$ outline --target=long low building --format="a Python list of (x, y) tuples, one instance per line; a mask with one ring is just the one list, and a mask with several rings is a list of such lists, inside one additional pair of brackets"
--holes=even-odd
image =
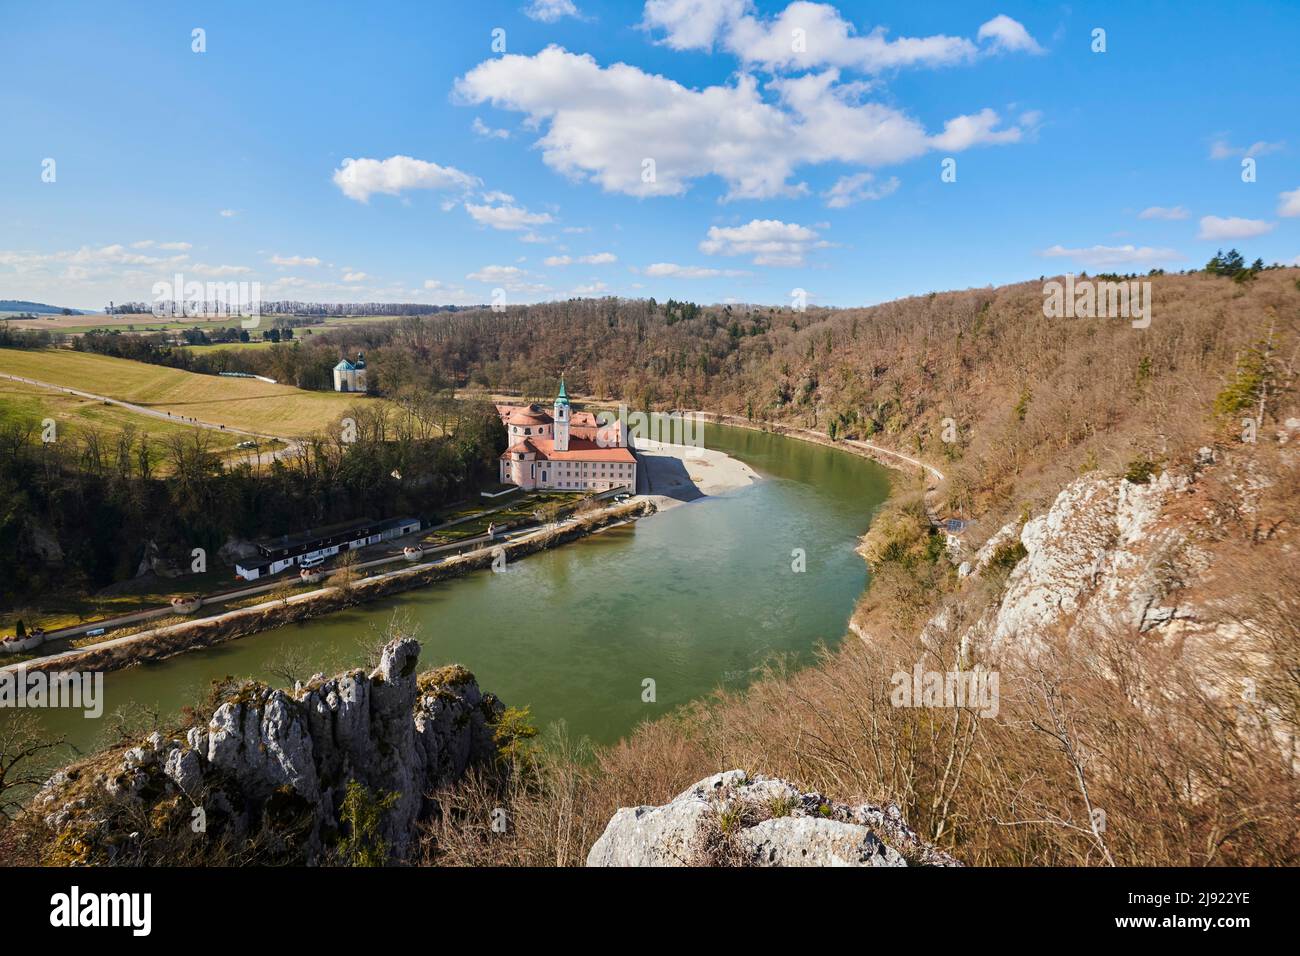
[(500, 456), (499, 475), (501, 483), (517, 485), (524, 490), (605, 491), (620, 487), (635, 491), (637, 460), (627, 443), (623, 424), (617, 421), (601, 424), (591, 412), (572, 411), (563, 378), (550, 414), (538, 404), (524, 406), (498, 405), (497, 409), (507, 429), (510, 446)]
[(275, 575), (293, 566), (394, 539), (420, 530), (422, 525), (419, 518), (404, 517), (375, 522), (370, 519), (255, 542), (259, 558), (235, 563), (236, 576), (246, 582)]

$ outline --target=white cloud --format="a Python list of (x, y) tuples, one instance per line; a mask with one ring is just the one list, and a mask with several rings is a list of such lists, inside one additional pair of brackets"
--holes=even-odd
[(761, 220), (755, 219), (744, 225), (733, 227), (710, 227), (706, 239), (700, 243), (699, 249), (708, 255), (741, 256), (752, 256), (754, 265), (773, 266), (797, 266), (802, 264), (808, 249), (826, 246), (813, 229), (794, 223), (786, 223), (779, 220)]
[(512, 231), (524, 230), (532, 226), (547, 224), (553, 222), (553, 218), (547, 213), (532, 213), (523, 207), (508, 202), (497, 205), (478, 205), (466, 202), (465, 208), (476, 222), (499, 230)]
[(740, 270), (725, 270), (694, 266), (685, 266), (673, 263), (654, 263), (642, 270), (645, 275), (653, 277), (693, 278), (731, 277), (748, 275), (750, 273)]
[[(972, 62), (981, 49), (968, 38), (938, 34), (924, 37), (901, 37), (890, 41), (886, 27), (878, 26), (863, 34), (832, 5), (796, 0), (775, 16), (762, 17), (748, 0), (647, 0), (641, 26), (650, 31), (663, 31), (663, 43), (677, 50), (712, 50), (716, 44), (748, 63), (769, 71), (800, 70), (830, 66), (857, 70), (871, 74), (902, 67), (939, 67)], [(1020, 22), (1000, 14), (979, 27), (977, 38), (989, 52), (1044, 52)]]
[[(991, 110), (948, 120), (943, 133), (931, 140), (921, 124), (892, 106), (861, 100), (867, 89), (862, 83), (841, 83), (837, 69), (769, 82), (778, 102), (765, 100), (754, 77), (743, 73), (730, 85), (693, 89), (622, 63), (603, 68), (592, 58), (552, 46), (533, 56), (508, 55), (485, 61), (456, 81), (456, 96), (466, 103), (493, 105), (526, 113), (529, 123), (546, 130), (539, 142), (545, 164), (570, 178), (597, 182), (607, 191), (639, 196), (682, 195), (694, 180), (715, 174), (728, 184), (728, 200), (804, 194), (806, 187), (789, 181), (799, 165), (833, 161), (870, 166), (902, 162), (936, 148), (953, 150), (975, 145), (1015, 142), (1021, 135), (1019, 127), (997, 130), (998, 116)], [(653, 176), (645, 160), (653, 160)]]
[(897, 177), (893, 177), (882, 183), (874, 184), (874, 174), (866, 172), (840, 177), (832, 187), (821, 194), (828, 208), (845, 208), (863, 200), (878, 200), (889, 196), (899, 188), (900, 182)]
[(514, 266), (487, 265), (474, 272), (467, 274), (466, 279), (487, 283), (514, 281), (522, 278), (527, 275), (526, 271), (518, 267)]
[(607, 252), (586, 255), (574, 258), (568, 255), (558, 255), (549, 257), (544, 260), (545, 265), (553, 267), (566, 266), (575, 263), (594, 265), (612, 264), (618, 261), (615, 254)]
[(662, 43), (679, 50), (698, 49), (711, 50), (716, 39), (746, 12), (750, 5), (749, 0), (646, 0), (641, 26), (648, 30), (662, 29), (667, 32)]
[(493, 286), (501, 287), (508, 291), (533, 295), (549, 291), (549, 286), (532, 281), (531, 274), (518, 266), (488, 265), (466, 275), (467, 279)]
[(131, 244), (131, 248), (137, 249), (154, 248), (170, 251), (187, 251), (192, 248), (192, 244), (187, 242), (158, 242), (154, 240), (143, 240)]
[(471, 124), (471, 128), (474, 133), (485, 138), (508, 139), (511, 131), (504, 129), (488, 127), (479, 117), (475, 117)]
[(1025, 52), (1035, 54), (1044, 53), (1043, 49), (1019, 22), (1003, 14), (998, 15), (981, 25), (976, 38), (981, 41), (991, 40), (990, 48), (996, 52)]
[[(975, 45), (965, 38), (942, 35), (916, 38), (906, 37), (889, 40), (883, 27), (877, 27), (865, 35), (857, 35), (854, 26), (842, 18), (835, 8), (827, 4), (793, 2), (773, 19), (765, 21), (747, 15), (735, 21), (724, 41), (725, 46), (744, 61), (771, 71), (786, 69), (805, 69), (823, 66), (845, 67), (868, 73), (911, 66), (944, 66), (971, 61), (977, 52)], [(795, 50), (795, 30), (803, 30), (804, 51)]]
[(219, 216), (226, 218), (232, 218), (237, 215), (237, 211), (232, 209), (223, 209), (219, 211)]
[[(435, 300), (434, 304), (455, 305), (465, 305), (482, 304), (484, 300), (484, 295), (471, 293), (461, 286), (448, 285), (439, 280), (430, 279), (423, 282), (423, 291), (436, 293), (427, 297)], [(418, 291), (413, 294), (417, 297), (422, 294)]]
[(1283, 217), (1293, 217), (1300, 216), (1300, 187), (1295, 190), (1288, 192), (1283, 192), (1279, 194), (1280, 203), (1276, 214)]
[(1212, 144), (1209, 158), (1218, 160), (1236, 157), (1251, 157), (1263, 155), (1281, 150), (1284, 144), (1279, 142), (1258, 141), (1246, 147), (1233, 146), (1225, 140), (1219, 139)]
[(41, 268), (64, 263), (84, 268), (130, 266), (172, 266), (183, 263), (189, 256), (183, 253), (167, 257), (154, 256), (128, 250), (126, 246), (118, 243), (97, 247), (83, 245), (75, 250), (67, 250), (50, 253), (37, 253), (10, 251), (0, 252), (0, 264), (22, 270), (26, 268)]
[(1180, 260), (1182, 255), (1170, 248), (1137, 247), (1131, 244), (1120, 246), (1095, 245), (1087, 248), (1067, 248), (1057, 244), (1038, 253), (1046, 258), (1067, 258), (1080, 262), (1088, 267), (1099, 268), (1122, 265), (1135, 265)]
[[(715, 43), (747, 63), (770, 71), (807, 69), (830, 66), (852, 69), (872, 74), (902, 67), (939, 67), (974, 61), (980, 50), (970, 39), (945, 35), (888, 39), (885, 27), (879, 25), (862, 35), (833, 5), (797, 0), (771, 18), (758, 15), (746, 0), (647, 0), (641, 26), (652, 31), (663, 31), (663, 43), (675, 49), (712, 49)], [(992, 38), (994, 49), (1040, 51), (1022, 25), (1003, 15), (981, 26), (980, 39)]]
[(213, 265), (202, 263), (196, 263), (188, 267), (188, 271), (198, 275), (210, 277), (218, 277), (249, 274), (252, 268), (246, 266), (222, 264), (218, 265)]
[(344, 282), (357, 282), (369, 278), (367, 273), (360, 271), (346, 271), (342, 278)]
[(1265, 234), (1275, 229), (1275, 224), (1266, 221), (1235, 217), (1204, 216), (1200, 220), (1200, 227), (1197, 238), (1204, 240), (1224, 240), (1250, 238)]
[(1150, 206), (1138, 213), (1138, 218), (1146, 220), (1184, 220), (1190, 217), (1190, 211), (1181, 205), (1172, 207)]
[(375, 193), (397, 195), (408, 189), (463, 190), (479, 185), (480, 179), (456, 169), (402, 155), (396, 155), (383, 160), (346, 158), (339, 169), (333, 172), (333, 181), (347, 197), (365, 203)]
[(525, 15), (534, 20), (547, 23), (553, 23), (564, 17), (580, 17), (579, 10), (571, 0), (531, 0), (528, 6), (524, 8)]
[(598, 295), (608, 291), (608, 286), (603, 282), (595, 281), (588, 284), (578, 286), (571, 290), (569, 294), (575, 297)]
[(935, 148), (946, 151), (961, 151), (975, 145), (1000, 145), (1018, 142), (1021, 138), (1022, 130), (1015, 126), (1000, 130), (994, 129), (1001, 123), (997, 113), (991, 109), (987, 108), (976, 114), (956, 117), (945, 122), (944, 132), (930, 138), (930, 142)]
[(277, 254), (272, 256), (269, 261), (273, 264), (278, 266), (287, 267), (308, 266), (315, 267), (321, 265), (321, 260), (317, 257), (311, 256), (307, 257), (299, 256), (281, 256)]

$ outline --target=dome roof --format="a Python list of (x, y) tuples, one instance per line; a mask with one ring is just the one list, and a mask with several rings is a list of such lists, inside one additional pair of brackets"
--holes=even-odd
[(552, 422), (551, 416), (539, 410), (535, 411), (531, 408), (521, 408), (513, 412), (507, 420), (507, 424), (525, 426), (548, 424)]
[(350, 362), (345, 359), (339, 362), (334, 368), (335, 371), (355, 371), (356, 367)]

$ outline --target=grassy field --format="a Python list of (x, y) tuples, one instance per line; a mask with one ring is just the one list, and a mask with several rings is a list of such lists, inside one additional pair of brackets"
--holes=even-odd
[(32, 319), (17, 319), (12, 312), (8, 317), (15, 327), (73, 334), (94, 330), (118, 329), (124, 331), (157, 331), (195, 328), (208, 329), (239, 327), (241, 320), (237, 315), (206, 319), (198, 317), (179, 320), (162, 320), (148, 314), (140, 315), (120, 315), (90, 314), (75, 316), (54, 315)]
[[(545, 504), (552, 503), (563, 505), (572, 504), (584, 496), (579, 492), (541, 492), (514, 499), (510, 504), (502, 507), (484, 503), (472, 504), (444, 516), (444, 525), (440, 528), (435, 528), (421, 539), (424, 544), (435, 546), (453, 543), (485, 534), (490, 523), (505, 525), (531, 518), (536, 511)], [(479, 516), (446, 528), (446, 522), (455, 521), (470, 515)], [(482, 513), (485, 507), (498, 509), (487, 513)]]
[(128, 360), (64, 350), (22, 350), (0, 349), (0, 372), (82, 390), (180, 416), (267, 434), (292, 437), (336, 427), (348, 409), (360, 402), (375, 401), (361, 396), (300, 390), (286, 385), (274, 385), (254, 380), (203, 375)]
[[(59, 439), (75, 438), (81, 431), (92, 429), (112, 441), (129, 426), (153, 439), (156, 446), (169, 436), (192, 431), (190, 427), (137, 414), (123, 408), (31, 385), (0, 379), (0, 425), (15, 422), (39, 423), (47, 418), (55, 419)], [(215, 450), (222, 453), (232, 451), (242, 436), (208, 431)], [(155, 448), (155, 463), (161, 456), (161, 448)]]
[(224, 350), (261, 350), (268, 349), (278, 344), (292, 347), (297, 340), (279, 343), (271, 342), (241, 342), (215, 343), (196, 345), (186, 345), (180, 347), (190, 351), (209, 352)]

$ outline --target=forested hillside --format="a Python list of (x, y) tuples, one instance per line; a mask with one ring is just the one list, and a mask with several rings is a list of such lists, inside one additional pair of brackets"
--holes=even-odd
[[(1215, 430), (1241, 430), (1231, 417), (1264, 399), (1263, 417), (1272, 420), (1295, 367), (1300, 269), (1276, 269), (1250, 273), (1241, 282), (1206, 272), (1153, 277), (1153, 322), (1139, 330), (1123, 319), (1045, 319), (1041, 282), (936, 294), (861, 309), (792, 311), (788, 309), (696, 306), (670, 301), (585, 300), (401, 321), (389, 326), (331, 332), (332, 355), (367, 349), (377, 387), (385, 391), (428, 379), (548, 398), (561, 371), (575, 391), (624, 401), (634, 408), (695, 408), (805, 426), (841, 438), (867, 438), (926, 457), (947, 472), (950, 504), (975, 512), (997, 510), (1041, 488), (1039, 499), (1081, 468), (1124, 469), (1132, 462), (1159, 461), (1189, 450)], [(955, 424), (955, 441), (944, 442), (944, 418)], [(1230, 387), (1238, 397), (1216, 406), (1216, 397)]]
[[(564, 368), (582, 388), (637, 404), (697, 407), (811, 427), (918, 452), (946, 472), (939, 501), (975, 520), (955, 552), (930, 523), (919, 485), (904, 479), (862, 545), (874, 578), (852, 620), (856, 635), (811, 668), (789, 672), (778, 662), (745, 693), (724, 692), (593, 753), (559, 734), (515, 775), (477, 778), (446, 797), (453, 810), (427, 837), (429, 861), (457, 863), (580, 863), (616, 808), (665, 802), (702, 775), (728, 767), (751, 767), (848, 800), (897, 800), (922, 834), (969, 863), (1050, 865), (1293, 864), (1300, 858), (1294, 740), (1300, 721), (1300, 635), (1294, 536), (1300, 523), (1300, 416), (1294, 391), (1300, 306), (1296, 269), (1156, 277), (1151, 327), (1135, 330), (1127, 320), (1043, 318), (1041, 283), (920, 297), (863, 310), (810, 313), (706, 309), (691, 318), (645, 302), (549, 305), (502, 317), (483, 314), (395, 330), (385, 348), (405, 348), (483, 386), (542, 392), (536, 374)], [(1001, 675), (1000, 706), (931, 709), (898, 706), (894, 673), (967, 671), (975, 666)], [(483, 839), (475, 821), (505, 805), (514, 824), (506, 840)], [(954, 419), (955, 441), (944, 442), (944, 418)]]

